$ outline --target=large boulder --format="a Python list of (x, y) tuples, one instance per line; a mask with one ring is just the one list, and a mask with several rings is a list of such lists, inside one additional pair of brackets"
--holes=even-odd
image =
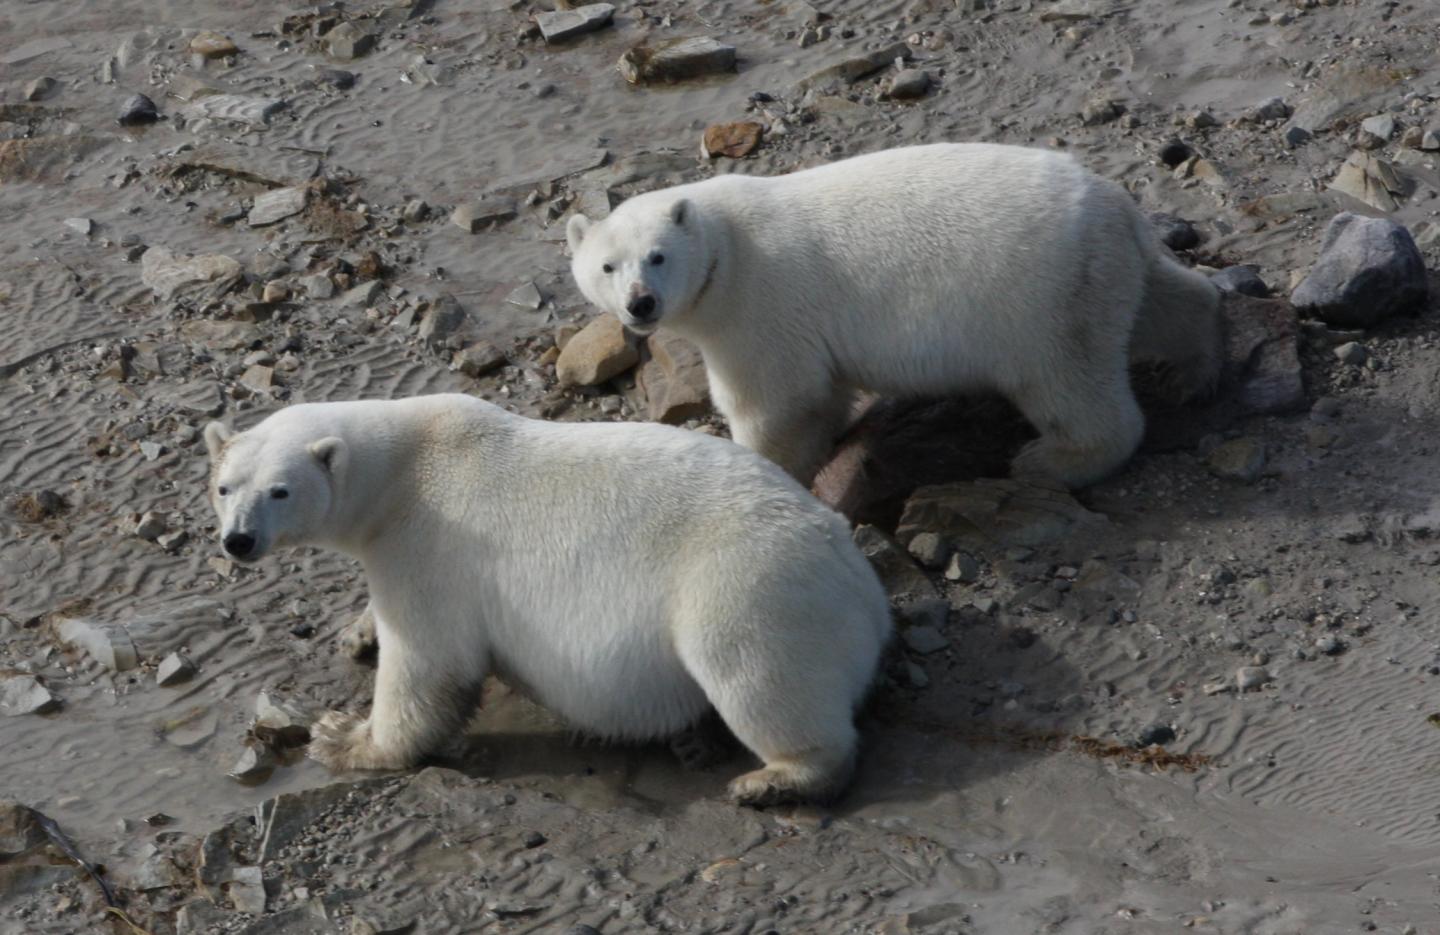
[(1389, 219), (1368, 218), (1347, 212), (1336, 215), (1327, 227), (1316, 264), (1290, 296), (1296, 309), (1333, 325), (1345, 327), (1370, 327), (1398, 314), (1416, 311), (1428, 298), (1428, 284), (1423, 259), (1408, 230)]
[(565, 345), (556, 362), (557, 375), (561, 384), (567, 386), (595, 386), (627, 371), (639, 361), (639, 354), (635, 342), (618, 319), (610, 315), (602, 315), (589, 323)]

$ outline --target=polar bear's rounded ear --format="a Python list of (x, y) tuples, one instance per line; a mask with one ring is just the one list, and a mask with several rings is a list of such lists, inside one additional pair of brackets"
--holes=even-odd
[(321, 439), (310, 444), (308, 450), (326, 472), (333, 476), (337, 476), (344, 466), (348, 448), (342, 438), (332, 436)]
[(683, 226), (692, 213), (691, 208), (691, 203), (686, 199), (681, 198), (671, 206), (670, 213), (672, 221), (677, 225)]
[(577, 251), (590, 227), (592, 222), (584, 215), (578, 213), (571, 216), (566, 227), (567, 242), (572, 254)]
[(208, 453), (212, 460), (217, 459), (224, 446), (232, 436), (230, 429), (222, 423), (217, 421), (212, 421), (206, 425), (203, 434)]

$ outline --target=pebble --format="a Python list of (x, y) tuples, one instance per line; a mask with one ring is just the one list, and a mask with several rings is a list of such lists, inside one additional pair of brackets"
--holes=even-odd
[(250, 226), (257, 227), (272, 224), (301, 212), (307, 207), (309, 189), (305, 186), (296, 186), (267, 191), (255, 197), (247, 219)]
[(709, 37), (691, 37), (666, 41), (652, 46), (643, 45), (632, 48), (623, 54), (617, 65), (623, 77), (632, 84), (656, 81), (679, 81), (734, 70), (736, 61), (736, 48)]
[(1084, 125), (1091, 126), (1111, 122), (1120, 118), (1125, 111), (1117, 102), (1107, 99), (1091, 100), (1083, 106), (1080, 116)]
[(538, 310), (543, 304), (544, 298), (536, 285), (532, 282), (527, 282), (518, 287), (507, 295), (506, 302), (519, 307), (531, 310)]
[(177, 652), (173, 652), (164, 658), (158, 667), (156, 677), (159, 687), (172, 687), (188, 681), (194, 676), (196, 669), (187, 657)]
[(373, 34), (353, 22), (345, 22), (333, 28), (325, 35), (324, 40), (327, 52), (333, 58), (344, 61), (349, 61), (363, 56), (374, 48), (376, 40)]
[(1333, 351), (1334, 355), (1341, 363), (1352, 366), (1363, 366), (1369, 357), (1367, 346), (1357, 342), (1349, 341), (1336, 347)]
[(419, 337), (433, 348), (440, 348), (465, 325), (467, 317), (462, 306), (451, 296), (445, 295), (430, 303), (421, 320), (418, 332)]
[(503, 367), (507, 362), (505, 355), (491, 343), (482, 341), (470, 345), (456, 352), (452, 360), (452, 368), (472, 378), (479, 378)]
[(27, 83), (23, 88), (22, 95), (24, 100), (30, 102), (40, 101), (51, 94), (58, 86), (58, 82), (53, 78), (46, 76), (42, 76)]
[(142, 441), (137, 445), (143, 457), (148, 461), (155, 461), (164, 454), (166, 450), (164, 445), (153, 441)]
[(143, 94), (135, 94), (126, 100), (122, 105), (118, 113), (117, 119), (120, 125), (127, 126), (154, 123), (159, 117), (155, 102)]
[(1345, 643), (1336, 636), (1327, 634), (1316, 639), (1314, 643), (1315, 648), (1323, 654), (1332, 656), (1343, 653), (1347, 647)]
[(430, 211), (429, 205), (421, 199), (412, 199), (406, 203), (402, 211), (402, 217), (406, 222), (413, 223), (423, 222), (429, 215)]
[(1286, 129), (1283, 136), (1283, 140), (1287, 148), (1294, 149), (1307, 143), (1313, 138), (1313, 134), (1308, 130), (1299, 126), (1291, 126)]
[(501, 222), (515, 217), (517, 212), (515, 202), (510, 198), (494, 197), (475, 203), (463, 204), (455, 208), (451, 216), (452, 223), (471, 234), (483, 229), (487, 224)]
[(298, 283), (308, 297), (312, 299), (329, 299), (335, 295), (335, 284), (331, 278), (322, 274), (317, 274), (301, 278)]
[(58, 621), (55, 630), (59, 642), (82, 650), (93, 659), (115, 672), (123, 672), (135, 668), (139, 661), (138, 652), (128, 632), (123, 627), (106, 625), (82, 618), (69, 618)]
[(1258, 666), (1246, 666), (1237, 670), (1235, 675), (1236, 685), (1240, 692), (1257, 691), (1270, 681), (1270, 674), (1266, 668)]
[(189, 47), (190, 51), (206, 59), (217, 59), (232, 56), (239, 53), (239, 49), (231, 39), (219, 33), (211, 31), (202, 31), (190, 40)]
[(930, 679), (924, 668), (912, 661), (907, 660), (905, 664), (907, 680), (913, 688), (922, 689), (926, 687), (930, 684)]
[(168, 552), (175, 552), (188, 542), (189, 536), (187, 531), (181, 529), (158, 536), (155, 542)]
[(44, 714), (55, 710), (60, 706), (60, 702), (35, 676), (24, 673), (14, 673), (0, 677), (0, 712), (9, 718), (32, 714)]
[(947, 580), (965, 583), (973, 583), (979, 580), (981, 570), (978, 561), (968, 554), (961, 552), (955, 552), (951, 557), (943, 575)]
[(268, 745), (258, 742), (248, 742), (229, 774), (231, 778), (244, 783), (263, 781), (273, 770), (278, 763), (278, 759)]
[(155, 511), (148, 511), (140, 517), (133, 531), (135, 536), (148, 541), (154, 541), (167, 530), (166, 514)]
[(931, 532), (922, 532), (913, 537), (908, 546), (908, 551), (922, 566), (932, 569), (938, 568), (944, 565), (950, 553), (948, 546), (938, 534)]
[(340, 69), (326, 68), (319, 71), (316, 76), (317, 80), (338, 90), (347, 90), (354, 86), (357, 77), (354, 73)]
[(923, 655), (929, 654), (948, 648), (951, 642), (933, 626), (921, 625), (906, 628), (902, 633), (902, 638), (905, 644), (910, 650)]
[(1215, 476), (1248, 484), (1257, 481), (1262, 474), (1265, 464), (1265, 452), (1263, 444), (1256, 438), (1245, 437), (1225, 442), (1215, 448), (1206, 458), (1206, 465)]
[(1256, 267), (1249, 265), (1237, 265), (1228, 267), (1210, 276), (1210, 280), (1221, 290), (1259, 298), (1269, 297), (1269, 287), (1259, 275)]
[(1361, 130), (1379, 139), (1382, 143), (1389, 140), (1394, 134), (1396, 127), (1395, 118), (1387, 114), (1382, 114), (1367, 118), (1361, 122)]
[(927, 71), (916, 69), (903, 69), (897, 73), (891, 81), (888, 88), (888, 94), (892, 99), (901, 100), (911, 100), (923, 97), (928, 93), (933, 83), (933, 79)]
[(1165, 245), (1173, 250), (1187, 250), (1199, 245), (1200, 235), (1189, 221), (1167, 213), (1152, 213), (1149, 218), (1152, 227)]
[(541, 833), (537, 831), (530, 831), (525, 836), (522, 842), (523, 846), (528, 849), (538, 848), (547, 842), (547, 838)]
[(1419, 148), (1425, 151), (1440, 151), (1440, 132), (1432, 130), (1424, 132)]
[(1155, 745), (1164, 745), (1176, 739), (1176, 732), (1169, 724), (1158, 723), (1149, 726), (1140, 732), (1136, 745), (1143, 748)]
[(290, 296), (290, 290), (286, 284), (278, 280), (273, 280), (266, 283), (263, 289), (261, 300), (266, 304), (276, 304), (288, 300)]

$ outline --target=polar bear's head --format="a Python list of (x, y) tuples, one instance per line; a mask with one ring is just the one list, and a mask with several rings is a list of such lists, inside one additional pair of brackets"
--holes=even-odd
[(567, 225), (567, 239), (573, 257), (572, 270), (580, 290), (591, 303), (615, 315), (626, 327), (643, 334), (653, 332), (664, 319), (672, 322), (694, 306), (715, 272), (695, 203), (659, 193), (628, 200), (601, 222), (593, 222), (583, 215), (573, 215)]
[(283, 411), (246, 432), (235, 434), (216, 421), (205, 427), (204, 436), (211, 461), (210, 498), (219, 520), (219, 536), (226, 554), (242, 562), (256, 562), (274, 549), (313, 542), (322, 534), (346, 461), (347, 447), (342, 438), (317, 434), (303, 419), (286, 418)]

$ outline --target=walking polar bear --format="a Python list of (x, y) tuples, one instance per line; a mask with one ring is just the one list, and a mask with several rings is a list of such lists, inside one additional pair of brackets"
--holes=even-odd
[(407, 768), (460, 732), (479, 699), (482, 679), (492, 671), (576, 725), (603, 738), (646, 739), (675, 734), (713, 709), (765, 766), (731, 781), (730, 794), (744, 804), (828, 796), (841, 790), (852, 772), (857, 738), (852, 715), (873, 677), (890, 630), (889, 603), (875, 573), (852, 542), (847, 525), (775, 466), (728, 441), (653, 424), (555, 424), (526, 419), (466, 395), (448, 394), (402, 400), (304, 404), (283, 409), (239, 435), (214, 422), (203, 432), (212, 462), (210, 491), (224, 549), (235, 559), (252, 563), (278, 549), (306, 545), (333, 548), (363, 562), (380, 647), (373, 707), (368, 718), (330, 712), (315, 727), (309, 753), (333, 769)]
[(1168, 255), (1127, 193), (1059, 153), (990, 144), (940, 144), (888, 150), (774, 178), (730, 175), (633, 197), (600, 222), (573, 215), (566, 228), (576, 281), (587, 299), (642, 334), (663, 326), (696, 344), (704, 357), (713, 400), (729, 421), (733, 437), (808, 484), (846, 422), (857, 389), (887, 395), (937, 395), (980, 389), (996, 389), (1017, 405), (1041, 435), (1014, 459), (1014, 470), (1078, 487), (1099, 480), (1128, 459), (1143, 435), (1143, 418), (1129, 384), (1131, 359), (1166, 362), (1179, 395), (1200, 394), (1214, 385), (1222, 358), (1217, 289)]

